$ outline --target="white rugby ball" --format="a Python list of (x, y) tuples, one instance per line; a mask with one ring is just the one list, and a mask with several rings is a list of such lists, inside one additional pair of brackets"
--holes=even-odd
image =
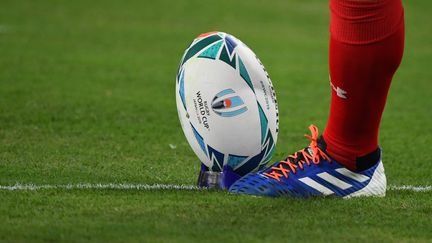
[(190, 145), (200, 160), (204, 164), (212, 171), (221, 171), (226, 164), (237, 173), (243, 175), (262, 167), (270, 160), (275, 148), (278, 132), (278, 110), (275, 92), (270, 79), (264, 67), (253, 51), (239, 40), (231, 35), (221, 32), (210, 32), (198, 36), (186, 50), (179, 65), (176, 83), (176, 100), (179, 118), (185, 135)]

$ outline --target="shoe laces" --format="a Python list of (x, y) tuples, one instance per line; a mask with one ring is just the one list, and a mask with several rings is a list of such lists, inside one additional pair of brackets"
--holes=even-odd
[(310, 125), (309, 129), (311, 133), (311, 136), (306, 134), (304, 136), (311, 140), (310, 145), (307, 147), (298, 151), (292, 155), (290, 155), (284, 160), (280, 161), (270, 168), (271, 170), (268, 172), (263, 173), (263, 175), (276, 179), (278, 182), (283, 177), (288, 178), (290, 172), (296, 174), (298, 169), (304, 170), (305, 166), (318, 165), (321, 161), (323, 159), (330, 161), (330, 159), (326, 153), (319, 148), (317, 140), (319, 135), (318, 128), (314, 125)]

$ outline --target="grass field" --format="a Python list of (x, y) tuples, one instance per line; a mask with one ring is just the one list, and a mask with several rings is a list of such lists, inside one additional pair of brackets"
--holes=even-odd
[[(55, 185), (90, 183), (164, 184), (194, 184), (199, 167), (198, 161), (184, 138), (177, 116), (174, 93), (176, 69), (182, 53), (194, 37), (203, 32), (219, 30), (234, 34), (255, 51), (270, 73), (279, 101), (281, 126), (275, 159), (279, 159), (309, 143), (302, 137), (311, 122), (323, 129), (327, 120), (329, 97), (327, 54), (328, 38), (328, 1), (317, 0), (235, 1), (167, 1), (83, 1), (35, 1), (3, 0), (0, 4), (0, 185), (5, 186), (18, 184)], [(364, 198), (349, 200), (325, 199), (299, 200), (258, 198), (232, 195), (217, 191), (162, 190), (78, 189), (54, 188), (37, 190), (0, 190), (0, 241), (74, 241), (143, 241), (147, 242), (234, 241), (252, 242), (323, 241), (397, 241), (432, 242), (432, 191), (389, 191), (386, 198)], [(407, 32), (404, 60), (393, 82), (381, 128), (380, 138), (389, 185), (398, 186), (406, 185), (425, 186), (432, 184), (432, 154), (429, 150), (432, 143), (432, 63), (431, 0), (407, 1), (405, 3)]]

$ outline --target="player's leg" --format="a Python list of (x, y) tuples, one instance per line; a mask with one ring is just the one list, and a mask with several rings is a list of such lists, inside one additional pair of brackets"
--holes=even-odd
[(328, 123), (323, 136), (327, 144), (327, 152), (331, 157), (353, 170), (361, 170), (370, 166), (369, 162), (376, 162), (372, 161), (357, 160), (361, 157), (376, 151), (378, 147), (378, 131), (382, 113), (386, 102), (387, 95), (393, 75), (398, 67), (402, 58), (404, 39), (403, 8), (400, 0), (359, 0), (355, 1), (341, 0), (330, 0), (331, 15), (330, 28), (331, 35), (329, 57), (331, 86), (333, 90)]
[(230, 192), (258, 195), (304, 197), (322, 195), (334, 195), (343, 197), (360, 196), (385, 196), (386, 181), (377, 141), (378, 129), (392, 77), (402, 58), (404, 33), (403, 20), (403, 8), (400, 0), (330, 0), (331, 13), (330, 68), (332, 92), (332, 99), (329, 120), (323, 138), (318, 138), (318, 129), (314, 126), (310, 126), (311, 134), (311, 144), (307, 147), (266, 169), (257, 173), (247, 175), (231, 186)]

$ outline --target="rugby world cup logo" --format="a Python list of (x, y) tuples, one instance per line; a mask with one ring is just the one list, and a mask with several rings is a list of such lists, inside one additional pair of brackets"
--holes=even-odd
[(234, 90), (230, 89), (225, 89), (216, 94), (212, 101), (212, 110), (217, 114), (223, 117), (233, 117), (243, 113), (247, 111), (247, 108), (242, 99), (237, 95), (236, 94)]

